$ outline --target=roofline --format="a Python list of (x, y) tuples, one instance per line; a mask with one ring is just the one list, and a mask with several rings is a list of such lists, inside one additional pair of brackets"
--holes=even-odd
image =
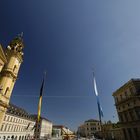
[[(43, 119), (51, 123), (53, 123), (53, 122), (44, 117), (40, 116), (40, 119), (43, 120)], [(36, 120), (38, 115), (36, 114), (31, 114), (31, 116), (33, 116)]]
[(123, 88), (129, 85), (129, 84), (134, 82), (135, 81), (140, 81), (140, 78), (133, 78), (131, 79), (127, 82), (124, 84), (114, 92), (113, 92), (112, 96), (115, 96), (117, 93), (118, 92)]
[(93, 119), (89, 119), (89, 120), (84, 121), (86, 122), (101, 122), (99, 120)]

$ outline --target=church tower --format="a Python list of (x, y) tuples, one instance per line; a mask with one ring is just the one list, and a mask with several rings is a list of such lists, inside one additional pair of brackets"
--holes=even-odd
[(0, 74), (0, 127), (3, 120), (8, 107), (11, 95), (17, 78), (19, 69), (23, 60), (23, 48), (24, 48), (22, 36), (19, 36), (17, 37), (11, 41), (5, 51), (5, 55), (7, 60), (7, 62), (4, 66)]

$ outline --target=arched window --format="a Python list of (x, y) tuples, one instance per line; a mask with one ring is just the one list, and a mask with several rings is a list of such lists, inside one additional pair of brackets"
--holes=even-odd
[(6, 136), (3, 136), (3, 140), (6, 140)]
[(11, 138), (11, 140), (14, 140), (14, 135), (12, 135)]
[(21, 136), (19, 136), (19, 140), (21, 140)]
[(5, 122), (7, 117), (7, 116), (5, 116), (4, 119)]
[(10, 139), (10, 136), (8, 136), (7, 139), (8, 140)]
[(15, 140), (17, 140), (17, 136), (16, 135)]
[(4, 124), (2, 124), (1, 128), (1, 132), (2, 130), (3, 132)]
[(14, 65), (13, 71), (14, 73), (16, 69), (16, 65)]
[(9, 89), (9, 87), (7, 87), (5, 91), (4, 95), (6, 95)]
[(5, 124), (4, 132), (5, 131), (7, 130), (7, 124)]

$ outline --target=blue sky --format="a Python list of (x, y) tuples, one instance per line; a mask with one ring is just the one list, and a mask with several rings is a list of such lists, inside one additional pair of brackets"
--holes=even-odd
[(47, 70), (47, 77), (43, 101), (42, 116), (46, 117), (56, 124), (64, 124), (74, 129), (86, 120), (92, 118), (97, 119), (98, 115), (95, 95), (93, 94), (92, 75), (92, 69), (94, 67), (100, 99), (104, 113), (104, 120), (118, 121), (117, 116), (112, 95), (113, 92), (123, 84), (132, 78), (139, 78), (140, 72), (140, 67), (139, 63), (140, 55), (139, 56), (140, 48), (140, 8), (139, 10), (140, 1), (119, 0), (115, 1), (111, 0), (43, 0), (40, 1), (36, 0), (26, 0), (22, 1), (14, 0), (10, 1), (6, 0), (0, 0), (0, 41), (3, 46), (6, 47), (9, 41), (13, 39), (19, 33), (24, 32), (24, 42), (25, 46), (24, 53), (24, 61), (21, 67), (19, 75), (10, 101), (21, 107), (25, 108), (28, 112), (33, 113), (37, 112), (38, 97), (44, 70)]

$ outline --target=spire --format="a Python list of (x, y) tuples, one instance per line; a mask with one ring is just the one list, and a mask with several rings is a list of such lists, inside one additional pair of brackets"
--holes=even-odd
[(22, 31), (19, 35), (18, 33), (18, 37), (21, 41), (22, 40), (23, 43), (23, 33)]
[(22, 34), (18, 34), (18, 36), (13, 39), (9, 44), (7, 48), (10, 50), (14, 50), (14, 52), (21, 53), (22, 55), (22, 51), (24, 47), (23, 40), (23, 32), (20, 33)]

